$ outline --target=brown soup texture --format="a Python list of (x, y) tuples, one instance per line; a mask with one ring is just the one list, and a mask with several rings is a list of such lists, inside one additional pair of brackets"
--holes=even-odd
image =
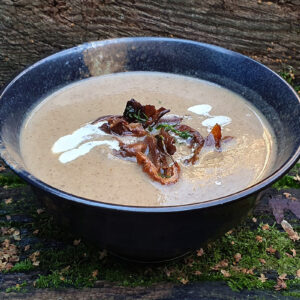
[[(169, 206), (184, 205), (212, 200), (241, 191), (263, 179), (272, 165), (276, 154), (276, 142), (271, 128), (261, 113), (242, 97), (226, 89), (212, 83), (185, 76), (154, 72), (128, 72), (94, 77), (74, 83), (58, 90), (44, 99), (30, 112), (23, 125), (21, 133), (21, 152), (28, 171), (47, 184), (63, 191), (85, 198), (108, 203), (135, 206)], [(180, 166), (180, 176), (176, 184), (164, 185), (151, 179), (136, 162), (135, 157), (123, 158), (113, 155), (119, 148), (119, 144), (115, 137), (100, 130), (99, 125), (91, 123), (102, 115), (122, 115), (127, 101), (133, 98), (144, 105), (149, 104), (170, 109), (169, 115), (182, 116), (182, 123), (198, 130), (205, 138), (216, 123), (222, 127), (222, 136), (232, 136), (231, 141), (221, 144), (221, 151), (217, 151), (215, 147), (203, 147), (195, 165), (185, 163), (185, 159), (191, 156), (191, 150), (180, 137), (175, 136), (177, 151), (173, 156)], [(140, 138), (130, 136), (119, 138), (125, 143), (137, 142)]]

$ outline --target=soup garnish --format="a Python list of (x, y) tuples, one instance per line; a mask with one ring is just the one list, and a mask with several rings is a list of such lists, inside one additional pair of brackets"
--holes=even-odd
[(151, 179), (158, 182), (163, 185), (174, 184), (179, 180), (181, 170), (179, 165), (172, 156), (176, 151), (176, 136), (182, 138), (185, 142), (187, 146), (193, 150), (191, 158), (185, 159), (185, 164), (194, 164), (198, 160), (201, 149), (205, 146), (213, 146), (217, 151), (221, 151), (221, 142), (231, 141), (232, 137), (225, 137), (222, 139), (221, 127), (217, 122), (205, 139), (201, 134), (196, 130), (187, 125), (181, 124), (183, 118), (175, 115), (171, 118), (163, 118), (170, 110), (163, 107), (156, 109), (154, 105), (142, 105), (137, 100), (132, 99), (127, 102), (123, 115), (110, 115), (101, 117), (92, 122), (93, 126), (99, 124), (99, 128), (107, 134), (122, 136), (146, 137), (141, 141), (129, 144), (125, 144), (119, 138), (115, 137), (119, 143), (119, 150), (113, 150), (115, 155), (121, 157), (135, 157), (138, 164), (142, 166), (144, 172), (148, 174)]

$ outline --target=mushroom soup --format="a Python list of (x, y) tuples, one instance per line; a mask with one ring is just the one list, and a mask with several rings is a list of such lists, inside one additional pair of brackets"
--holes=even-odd
[(156, 72), (126, 72), (89, 78), (69, 85), (55, 92), (44, 99), (33, 109), (24, 122), (21, 134), (21, 152), (28, 171), (49, 185), (80, 197), (108, 203), (138, 206), (168, 206), (190, 204), (219, 198), (242, 190), (260, 181), (272, 165), (276, 152), (276, 142), (271, 128), (261, 113), (242, 97), (217, 85), (190, 77)]

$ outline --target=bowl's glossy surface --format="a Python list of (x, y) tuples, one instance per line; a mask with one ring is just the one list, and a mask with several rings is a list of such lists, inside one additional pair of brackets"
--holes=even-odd
[[(33, 186), (38, 196), (60, 222), (67, 225), (78, 234), (119, 255), (138, 260), (162, 260), (175, 257), (198, 247), (209, 239), (225, 232), (238, 223), (252, 207), (260, 190), (271, 184), (291, 168), (298, 161), (300, 154), (300, 102), (295, 92), (276, 74), (264, 66), (244, 56), (219, 47), (190, 41), (164, 38), (125, 38), (85, 44), (53, 55), (28, 68), (7, 85), (0, 97), (0, 155), (14, 171)], [(76, 81), (93, 76), (126, 71), (156, 71), (187, 75), (217, 83), (243, 96), (263, 113), (273, 128), (278, 143), (277, 158), (272, 170), (265, 179), (255, 185), (237, 193), (216, 200), (199, 203), (201, 199), (195, 199), (195, 204), (182, 206), (166, 207), (130, 207), (97, 202), (65, 193), (42, 182), (27, 172), (20, 153), (19, 136), (22, 123), (32, 107), (42, 98), (59, 88)]]

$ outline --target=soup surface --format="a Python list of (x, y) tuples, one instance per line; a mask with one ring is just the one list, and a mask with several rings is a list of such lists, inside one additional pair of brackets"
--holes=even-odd
[[(90, 78), (67, 86), (55, 92), (41, 101), (31, 112), (24, 123), (21, 135), (21, 151), (28, 171), (47, 184), (75, 195), (102, 202), (139, 206), (170, 206), (201, 202), (214, 199), (240, 191), (260, 181), (271, 166), (275, 156), (275, 143), (271, 129), (262, 115), (250, 104), (237, 94), (214, 84), (189, 77), (155, 72), (127, 72)], [(174, 156), (181, 168), (180, 178), (177, 183), (170, 185), (163, 185), (152, 180), (133, 159), (124, 159), (113, 155), (113, 149), (117, 149), (118, 145), (114, 137), (106, 134), (90, 123), (102, 115), (122, 115), (127, 102), (132, 97), (144, 105), (151, 104), (158, 108), (162, 106), (171, 110), (170, 114), (178, 115), (183, 117), (182, 123), (197, 129), (205, 138), (216, 123), (221, 124), (223, 136), (233, 136), (230, 142), (222, 144), (221, 152), (212, 147), (205, 147), (201, 150), (199, 160), (193, 165), (184, 163), (184, 157), (189, 156), (179, 138), (176, 143), (177, 151)]]

